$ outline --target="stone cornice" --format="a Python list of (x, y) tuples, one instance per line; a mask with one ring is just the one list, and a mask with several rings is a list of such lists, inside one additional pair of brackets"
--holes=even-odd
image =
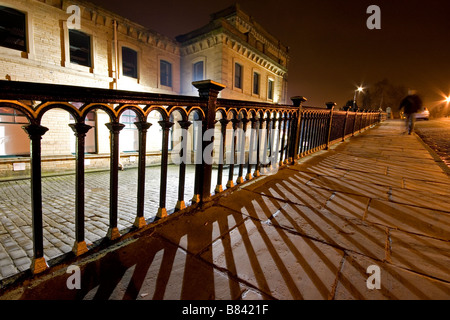
[(110, 28), (113, 33), (113, 21), (115, 20), (118, 25), (118, 33), (124, 35), (144, 44), (149, 44), (174, 54), (179, 54), (179, 43), (168, 37), (132, 21), (92, 3), (82, 0), (61, 0), (57, 1), (53, 0), (35, 0), (35, 1), (66, 11), (67, 7), (71, 5), (76, 5), (80, 6), (82, 19), (89, 21), (89, 23)]

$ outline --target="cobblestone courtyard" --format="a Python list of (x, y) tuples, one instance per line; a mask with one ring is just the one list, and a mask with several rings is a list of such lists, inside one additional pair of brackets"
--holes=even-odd
[[(31, 198), (30, 180), (17, 180), (13, 181), (0, 182), (0, 280), (30, 268), (33, 247), (32, 238)], [(44, 255), (47, 261), (71, 251), (74, 243), (75, 225), (75, 175), (65, 175), (61, 176), (46, 177), (42, 181), (44, 238)], [(85, 184), (86, 197), (85, 202), (85, 235), (88, 246), (106, 235), (109, 221), (109, 171), (104, 172), (86, 173)], [(137, 189), (137, 169), (128, 169), (119, 172), (118, 227), (120, 231), (133, 225), (136, 215)], [(152, 221), (156, 215), (159, 204), (160, 167), (147, 167), (146, 172), (145, 199), (144, 216), (147, 221)], [(168, 210), (174, 209), (178, 195), (178, 166), (168, 166), (168, 173), (167, 194), (166, 201)], [(188, 166), (186, 170), (185, 201), (187, 205), (193, 196), (194, 180), (194, 166)], [(218, 172), (214, 171), (212, 181), (216, 181)]]

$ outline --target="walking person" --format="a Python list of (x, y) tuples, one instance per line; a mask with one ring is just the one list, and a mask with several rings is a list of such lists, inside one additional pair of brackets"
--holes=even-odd
[(411, 92), (408, 96), (403, 99), (400, 105), (400, 111), (403, 107), (406, 120), (406, 130), (410, 136), (414, 129), (415, 121), (415, 113), (421, 109), (423, 104), (421, 99), (418, 95), (413, 92)]

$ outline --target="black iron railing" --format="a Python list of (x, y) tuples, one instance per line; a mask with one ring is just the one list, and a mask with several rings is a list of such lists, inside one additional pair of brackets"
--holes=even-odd
[[(195, 182), (191, 203), (202, 203), (211, 198), (212, 186), (216, 194), (260, 175), (274, 173), (280, 167), (294, 163), (299, 158), (330, 146), (381, 121), (384, 114), (377, 112), (354, 112), (334, 110), (334, 103), (328, 103), (326, 109), (303, 107), (304, 97), (292, 97), (293, 105), (281, 105), (221, 99), (217, 96), (224, 87), (212, 81), (207, 80), (193, 83), (199, 91), (199, 97), (154, 94), (54, 85), (0, 81), (0, 107), (13, 108), (25, 115), (29, 123), (23, 127), (30, 139), (30, 146), (33, 246), (32, 273), (40, 273), (48, 267), (44, 257), (43, 236), (42, 197), (41, 138), (49, 129), (41, 125), (41, 119), (47, 111), (57, 108), (64, 109), (76, 120), (70, 125), (76, 137), (75, 243), (72, 251), (78, 256), (88, 251), (85, 240), (85, 137), (91, 127), (85, 123), (86, 115), (93, 110), (102, 110), (109, 115), (110, 122), (106, 124), (110, 134), (109, 229), (105, 237), (114, 240), (121, 236), (117, 227), (118, 205), (119, 135), (124, 126), (120, 121), (121, 115), (127, 110), (133, 110), (138, 120), (135, 124), (138, 131), (139, 141), (137, 203), (135, 227), (140, 228), (146, 225), (144, 217), (146, 141), (148, 128), (152, 125), (148, 120), (149, 112), (156, 111), (160, 113), (161, 143), (160, 188), (158, 218), (166, 218), (168, 210), (166, 206), (167, 170), (170, 161), (169, 142), (171, 129), (188, 130), (193, 123), (191, 115), (195, 112), (200, 130), (199, 137), (196, 141)], [(175, 210), (183, 210), (186, 206), (184, 197), (185, 176), (188, 153), (187, 139), (181, 139), (179, 168), (178, 201)], [(217, 181), (212, 181), (213, 166), (217, 166)], [(171, 121), (175, 112), (179, 120)], [(223, 182), (224, 175), (229, 178)]]

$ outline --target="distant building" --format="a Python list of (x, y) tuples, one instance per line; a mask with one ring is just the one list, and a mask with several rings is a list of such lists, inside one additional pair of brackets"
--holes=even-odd
[(180, 44), (181, 66), (181, 94), (191, 94), (195, 91), (191, 82), (201, 78), (211, 79), (227, 86), (221, 93), (222, 98), (280, 103), (286, 103), (287, 81), (288, 48), (283, 45), (237, 6), (233, 6), (217, 13), (211, 15), (211, 22), (206, 26), (176, 38)]
[[(288, 49), (236, 5), (211, 15), (210, 23), (199, 29), (172, 39), (95, 5), (81, 0), (0, 0), (0, 78), (8, 80), (71, 85), (169, 94), (198, 95), (191, 82), (208, 78), (227, 86), (219, 96), (223, 98), (280, 103), (286, 103), (287, 81)], [(21, 127), (27, 119), (11, 109), (0, 106), (0, 178), (26, 174), (29, 167), (29, 139)], [(44, 136), (42, 142), (43, 170), (73, 170), (74, 163), (75, 139), (72, 131), (68, 125), (72, 120), (67, 112), (59, 109), (45, 113), (41, 123), (50, 129)], [(97, 110), (88, 116), (87, 123), (96, 129), (88, 132), (86, 151), (92, 154), (87, 157), (86, 170), (107, 167), (109, 154), (109, 132), (105, 125), (110, 120), (104, 111)], [(130, 164), (134, 163), (138, 144), (134, 113), (130, 111), (123, 114), (121, 121), (127, 128), (121, 132), (121, 149), (124, 161)], [(80, 29), (71, 29), (67, 19), (72, 15), (66, 12), (70, 5), (76, 5), (80, 10), (81, 18)], [(158, 139), (149, 139), (147, 149), (150, 155), (159, 153)], [(149, 134), (160, 134), (158, 124), (150, 128)], [(148, 122), (159, 121), (156, 117)]]

